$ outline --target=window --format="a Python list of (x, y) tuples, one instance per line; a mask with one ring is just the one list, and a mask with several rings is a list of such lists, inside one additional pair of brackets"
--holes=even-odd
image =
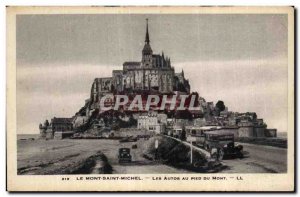
[(156, 129), (152, 126), (149, 126), (149, 130), (151, 130), (151, 131)]

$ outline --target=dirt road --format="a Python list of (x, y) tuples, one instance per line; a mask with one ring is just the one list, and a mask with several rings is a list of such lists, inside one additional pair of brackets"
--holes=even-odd
[(287, 172), (287, 149), (268, 146), (250, 144), (240, 143), (239, 144), (243, 145), (245, 154), (245, 158), (240, 159), (224, 160), (221, 162), (225, 165), (229, 167), (222, 172), (227, 173), (283, 173)]
[(63, 172), (68, 172), (68, 168), (69, 168), (83, 162), (88, 158), (100, 151), (107, 157), (109, 163), (113, 169), (112, 174), (131, 174), (164, 173), (191, 173), (189, 171), (178, 169), (152, 161), (150, 161), (142, 157), (142, 150), (141, 145), (144, 141), (139, 140), (137, 149), (131, 149), (132, 163), (119, 164), (118, 159), (118, 148), (125, 147), (131, 148), (134, 142), (125, 143), (121, 143), (117, 140), (73, 140), (68, 139), (64, 140), (52, 140), (18, 141), (18, 168), (19, 174), (55, 174)]
[[(117, 147), (109, 149), (103, 149), (102, 151), (106, 156), (108, 158), (109, 162), (113, 168), (113, 174), (153, 174), (158, 173), (158, 174), (162, 173), (166, 174), (167, 173), (173, 174), (171, 173), (193, 173), (186, 170), (178, 169), (165, 165), (161, 164), (157, 162), (146, 159), (142, 156), (142, 145), (144, 141), (145, 140), (141, 139), (137, 142), (131, 142), (121, 143), (117, 142)], [(137, 145), (137, 149), (131, 149), (132, 161), (131, 163), (121, 163), (121, 165), (118, 161), (118, 149), (121, 148), (133, 148), (131, 147), (135, 144)]]
[[(176, 168), (145, 159), (142, 155), (142, 144), (146, 142), (141, 139), (137, 142), (121, 143), (117, 140), (75, 140), (67, 139), (65, 140), (34, 140), (18, 141), (18, 168), (19, 174), (53, 174), (68, 173), (73, 167), (83, 163), (90, 157), (96, 154), (100, 151), (107, 157), (109, 163), (112, 167), (112, 174), (153, 174), (192, 173), (194, 172)], [(226, 166), (228, 167), (221, 172), (223, 173), (267, 173), (286, 172), (287, 160), (287, 149), (259, 145), (243, 144), (246, 153), (244, 159), (234, 159), (221, 161)], [(118, 149), (122, 147), (132, 148), (132, 144), (137, 144), (138, 148), (136, 149), (131, 149), (132, 163), (122, 164), (118, 164)]]

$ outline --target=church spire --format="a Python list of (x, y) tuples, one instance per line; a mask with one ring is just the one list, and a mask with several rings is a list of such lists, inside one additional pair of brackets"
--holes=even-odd
[(149, 44), (150, 42), (148, 30), (148, 17), (146, 20), (146, 32), (145, 43)]
[(146, 32), (145, 43), (144, 47), (142, 51), (142, 62), (144, 66), (149, 67), (151, 64), (152, 66), (152, 54), (153, 54), (150, 44), (150, 42), (148, 28), (148, 19), (145, 20), (147, 21), (146, 28)]

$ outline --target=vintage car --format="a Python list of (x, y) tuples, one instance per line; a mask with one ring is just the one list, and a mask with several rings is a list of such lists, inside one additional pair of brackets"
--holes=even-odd
[(176, 138), (180, 138), (182, 134), (183, 130), (182, 126), (174, 126), (172, 130), (172, 135), (170, 135)]
[(243, 157), (243, 153), (242, 152), (243, 146), (241, 145), (235, 145), (234, 138), (234, 134), (221, 132), (219, 127), (212, 126), (198, 127), (193, 126), (191, 127), (186, 127), (187, 135), (187, 137), (191, 137), (196, 140), (193, 143), (198, 146), (203, 148), (211, 152), (212, 149), (217, 149), (218, 154), (218, 158), (221, 159), (224, 157)]
[(210, 149), (215, 148), (218, 150), (218, 157), (219, 159), (223, 159), (223, 157), (233, 157), (231, 156), (239, 157), (239, 158), (243, 157), (243, 152), (242, 154), (243, 146), (241, 145), (237, 145), (236, 147), (234, 140), (234, 135), (232, 134), (227, 133), (227, 134), (218, 133), (217, 131), (209, 131), (204, 133), (203, 147), (208, 150), (212, 150)]
[(130, 148), (119, 148), (118, 158), (119, 162), (119, 163), (123, 163), (130, 162), (132, 161), (132, 157), (130, 153)]

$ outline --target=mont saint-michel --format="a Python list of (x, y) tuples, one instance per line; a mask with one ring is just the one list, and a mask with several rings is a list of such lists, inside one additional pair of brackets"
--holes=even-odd
[[(141, 128), (159, 133), (168, 133), (174, 136), (177, 130), (166, 128), (171, 125), (173, 126), (180, 125), (179, 127), (193, 126), (201, 128), (205, 126), (210, 130), (215, 130), (221, 133), (224, 130), (235, 135), (235, 137), (276, 137), (276, 129), (267, 129), (267, 126), (263, 119), (258, 118), (255, 112), (248, 112), (244, 113), (232, 112), (225, 105), (223, 101), (219, 101), (215, 106), (213, 102), (207, 102), (196, 92), (190, 93), (190, 88), (189, 80), (185, 78), (184, 69), (177, 74), (171, 64), (171, 58), (167, 56), (162, 52), (161, 54), (154, 54), (150, 44), (149, 28), (147, 19), (145, 38), (145, 43), (141, 55), (141, 60), (137, 61), (123, 62), (123, 70), (112, 70), (112, 77), (96, 78), (92, 84), (90, 98), (85, 101), (85, 106), (76, 113), (74, 117), (66, 118), (60, 118), (54, 117), (50, 122), (46, 121), (44, 125), (40, 124), (41, 138), (51, 138), (56, 137), (63, 138), (64, 134), (89, 133), (90, 130), (99, 130), (97, 136), (107, 135), (107, 132), (102, 132), (103, 128), (110, 127), (123, 128), (122, 123), (126, 127), (134, 127)], [(109, 135), (117, 135), (118, 131), (111, 129)], [(149, 121), (150, 117), (155, 117), (153, 122)], [(192, 100), (192, 110), (188, 110)], [(182, 135), (180, 130), (177, 136)], [(156, 103), (152, 101), (156, 99)]]
[[(185, 68), (176, 69), (170, 56), (161, 49), (152, 48), (151, 44), (157, 42), (151, 38), (152, 21), (146, 19), (144, 26), (144, 43), (142, 48), (136, 50), (140, 55), (140, 59), (125, 59), (123, 64), (117, 69), (111, 69), (111, 75), (94, 79), (87, 92), (89, 92), (89, 97), (82, 101), (82, 107), (69, 117), (63, 117), (59, 115), (40, 120), (36, 125), (40, 132), (38, 139), (32, 138), (19, 140), (18, 143), (29, 149), (33, 145), (47, 153), (37, 153), (39, 158), (36, 163), (23, 152), (18, 163), (18, 174), (91, 174), (118, 173), (122, 174), (173, 173), (202, 173), (223, 172), (227, 173), (236, 172), (279, 173), (287, 171), (286, 161), (279, 161), (280, 157), (273, 157), (267, 162), (261, 162), (255, 163), (261, 154), (267, 155), (286, 154), (287, 140), (282, 138), (278, 138), (277, 128), (269, 128), (266, 121), (254, 111), (237, 112), (232, 110), (221, 98), (216, 98), (216, 103), (206, 100), (201, 92), (195, 90), (191, 82), (189, 74), (185, 73)], [(208, 77), (214, 78), (213, 73), (207, 73)], [(207, 84), (203, 83), (195, 86), (204, 86)], [(261, 145), (258, 151), (256, 145)], [(44, 158), (43, 154), (50, 154)], [(281, 162), (286, 164), (277, 165)], [(156, 30), (155, 34), (160, 34)], [(78, 77), (78, 81), (82, 80)]]

